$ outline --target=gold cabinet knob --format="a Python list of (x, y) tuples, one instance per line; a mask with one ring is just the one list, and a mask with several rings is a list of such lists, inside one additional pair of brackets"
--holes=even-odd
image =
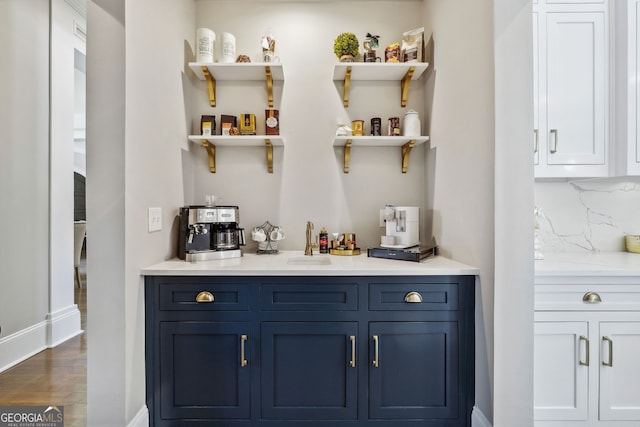
[(598, 303), (602, 302), (602, 300), (598, 293), (592, 292), (588, 292), (583, 296), (582, 300), (585, 302), (590, 303)]
[(424, 300), (423, 299), (420, 293), (414, 291), (407, 293), (404, 300), (408, 303), (420, 303)]
[(214, 295), (211, 293), (207, 291), (202, 291), (201, 293), (200, 291), (196, 297), (196, 302), (199, 303), (212, 303), (214, 300)]

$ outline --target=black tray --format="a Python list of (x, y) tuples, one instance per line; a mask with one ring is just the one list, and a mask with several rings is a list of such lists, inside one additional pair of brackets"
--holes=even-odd
[(378, 247), (370, 248), (367, 249), (368, 257), (375, 257), (380, 258), (401, 260), (419, 262), (423, 259), (428, 257), (437, 255), (437, 246), (417, 246), (403, 249), (394, 249)]

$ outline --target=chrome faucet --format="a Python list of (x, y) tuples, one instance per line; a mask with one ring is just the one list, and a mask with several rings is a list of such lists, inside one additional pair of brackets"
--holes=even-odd
[(306, 239), (304, 255), (309, 255), (309, 256), (313, 255), (313, 248), (317, 248), (318, 244), (317, 243), (313, 243), (311, 242), (312, 238), (312, 230), (314, 229), (314, 225), (311, 221), (307, 221), (306, 228)]

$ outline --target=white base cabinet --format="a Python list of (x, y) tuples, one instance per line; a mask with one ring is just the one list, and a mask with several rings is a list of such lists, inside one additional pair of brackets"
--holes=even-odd
[[(535, 427), (568, 427), (572, 426), (623, 427), (640, 426), (640, 306), (636, 306), (640, 298), (640, 285), (618, 286), (604, 283), (600, 285), (536, 285), (536, 298), (534, 350), (534, 423)], [(597, 294), (600, 301), (592, 295)]]

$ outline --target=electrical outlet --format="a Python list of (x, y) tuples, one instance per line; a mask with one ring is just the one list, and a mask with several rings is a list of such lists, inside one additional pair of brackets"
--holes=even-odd
[(379, 214), (379, 227), (386, 227), (385, 216), (385, 209), (380, 209)]
[(162, 212), (160, 207), (153, 207), (148, 209), (148, 232), (153, 232), (162, 230)]

